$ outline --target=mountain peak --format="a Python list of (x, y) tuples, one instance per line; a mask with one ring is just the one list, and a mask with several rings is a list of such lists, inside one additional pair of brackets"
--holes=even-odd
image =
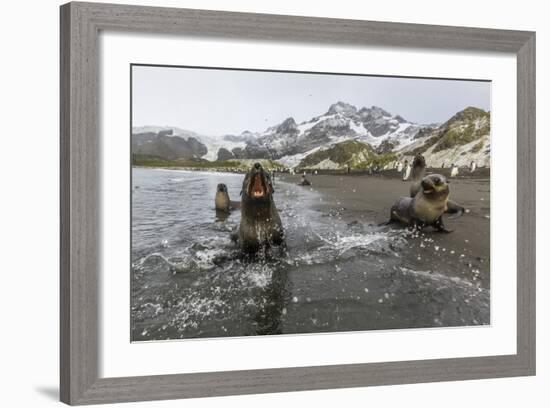
[(328, 115), (340, 113), (342, 113), (346, 115), (352, 115), (357, 113), (357, 108), (351, 104), (340, 101), (338, 101), (330, 106), (328, 111), (327, 112)]
[(464, 109), (458, 112), (449, 119), (445, 124), (449, 124), (460, 121), (469, 121), (486, 117), (489, 117), (490, 114), (484, 110), (473, 106), (469, 106)]
[(394, 115), (394, 119), (398, 121), (400, 123), (404, 123), (408, 122), (402, 117), (403, 116), (397, 115), (395, 117)]
[(380, 116), (390, 116), (391, 118), (391, 114), (383, 109), (383, 108), (373, 105), (370, 109), (371, 113), (374, 113), (379, 115)]
[(463, 111), (460, 111), (464, 114), (467, 114), (479, 116), (484, 116), (488, 115), (488, 112), (480, 108), (475, 107), (471, 106), (467, 106)]
[(292, 133), (297, 132), (297, 125), (293, 117), (288, 117), (290, 118), (285, 119), (281, 124), (277, 126), (276, 131), (278, 133)]

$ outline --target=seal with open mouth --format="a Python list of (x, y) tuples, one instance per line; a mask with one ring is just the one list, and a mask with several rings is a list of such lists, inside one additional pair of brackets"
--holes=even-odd
[(402, 197), (396, 201), (391, 210), (389, 223), (398, 222), (410, 226), (420, 228), (431, 226), (437, 230), (443, 232), (452, 232), (444, 227), (442, 216), (445, 213), (455, 214), (454, 218), (460, 216), (464, 213), (465, 209), (457, 204), (449, 200), (449, 184), (444, 176), (437, 174), (433, 174), (424, 177), (420, 184), (420, 189), (414, 197)]
[(232, 210), (240, 208), (240, 202), (235, 201), (231, 201), (228, 192), (227, 186), (223, 183), (217, 185), (215, 200), (215, 207), (216, 211), (229, 212)]
[(241, 195), (241, 220), (239, 229), (236, 238), (243, 252), (248, 253), (256, 253), (260, 248), (272, 245), (282, 245), (284, 242), (284, 233), (281, 221), (273, 199), (273, 195), (274, 191), (270, 176), (262, 167), (260, 163), (255, 163), (245, 177), (243, 184)]

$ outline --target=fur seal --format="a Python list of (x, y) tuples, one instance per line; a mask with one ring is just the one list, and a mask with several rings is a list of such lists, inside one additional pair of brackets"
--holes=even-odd
[(425, 177), (426, 171), (426, 162), (424, 156), (421, 154), (416, 154), (413, 161), (412, 170), (412, 183), (410, 187), (410, 197), (414, 197), (418, 192), (421, 188), (421, 180)]
[(298, 183), (298, 185), (303, 186), (311, 186), (311, 182), (306, 178), (305, 173), (303, 176), (302, 174), (302, 178), (301, 182)]
[(229, 212), (234, 209), (240, 208), (241, 202), (231, 201), (229, 196), (227, 187), (224, 183), (217, 184), (215, 199), (215, 207), (216, 211)]
[(449, 184), (444, 176), (437, 174), (433, 174), (424, 177), (420, 184), (420, 189), (414, 197), (402, 197), (397, 200), (391, 208), (390, 219), (388, 223), (397, 222), (417, 228), (422, 228), (428, 226), (432, 226), (437, 230), (443, 232), (453, 232), (445, 228), (442, 217), (443, 213), (455, 214), (455, 218), (463, 214), (465, 209), (459, 205), (449, 200)]
[(241, 195), (241, 220), (238, 232), (234, 238), (236, 238), (241, 249), (244, 253), (253, 254), (257, 252), (260, 248), (272, 245), (284, 245), (284, 233), (283, 226), (273, 199), (273, 195), (274, 191), (270, 176), (262, 167), (260, 163), (255, 163), (244, 178)]

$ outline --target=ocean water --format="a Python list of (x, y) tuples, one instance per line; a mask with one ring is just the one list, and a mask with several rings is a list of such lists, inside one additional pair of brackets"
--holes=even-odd
[(243, 176), (238, 174), (134, 168), (132, 199), (131, 341), (141, 341), (215, 337), (352, 331), (478, 325), (489, 324), (489, 290), (459, 273), (414, 267), (405, 260), (411, 257), (408, 241), (415, 238), (406, 230), (385, 228), (363, 220), (350, 222), (341, 217), (338, 208), (321, 212), (316, 204), (324, 197), (310, 189), (276, 180), (274, 198), (285, 229), (287, 250), (274, 249), (252, 260), (243, 258), (235, 244), (230, 239), (230, 234), (240, 223), (240, 212), (236, 211), (227, 216), (216, 214), (214, 200), (217, 183), (226, 183), (232, 200), (238, 200)]

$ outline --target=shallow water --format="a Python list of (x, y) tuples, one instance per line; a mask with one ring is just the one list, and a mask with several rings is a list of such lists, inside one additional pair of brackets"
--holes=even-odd
[(424, 239), (404, 230), (379, 227), (362, 219), (351, 222), (344, 220), (338, 207), (320, 211), (317, 204), (324, 198), (310, 189), (275, 180), (275, 200), (285, 229), (287, 250), (274, 249), (252, 261), (243, 259), (229, 235), (240, 223), (239, 211), (223, 217), (214, 210), (214, 199), (217, 183), (227, 183), (231, 199), (238, 200), (243, 176), (238, 174), (133, 168), (131, 324), (133, 341), (269, 334), (281, 334), (404, 328), (476, 325), (489, 324), (489, 289), (466, 277), (457, 262), (447, 262), (444, 271), (412, 261), (410, 241), (420, 242)]

